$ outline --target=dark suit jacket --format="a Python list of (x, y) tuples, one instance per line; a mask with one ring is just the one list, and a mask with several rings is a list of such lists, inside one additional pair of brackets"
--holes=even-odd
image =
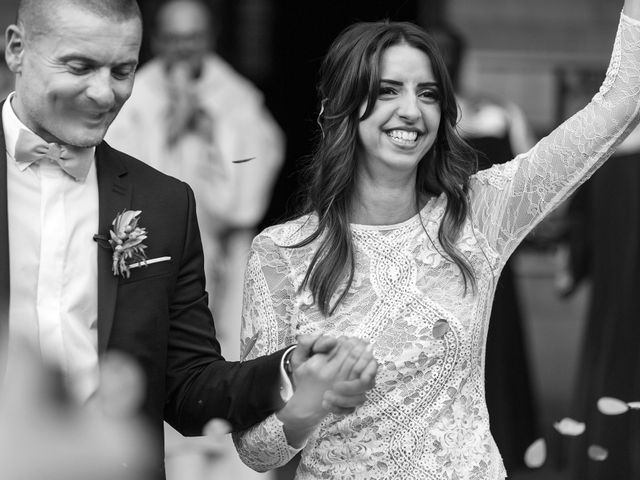
[[(158, 449), (162, 444), (162, 420), (166, 419), (174, 428), (186, 435), (199, 435), (206, 422), (215, 417), (228, 419), (235, 429), (245, 428), (263, 419), (278, 406), (279, 364), (282, 352), (248, 362), (226, 362), (221, 355), (205, 291), (202, 247), (197, 223), (193, 193), (188, 185), (163, 174), (103, 143), (95, 150), (99, 191), (99, 234), (108, 235), (112, 220), (124, 209), (142, 210), (139, 225), (147, 229), (148, 237), (146, 241), (148, 258), (170, 256), (172, 260), (132, 270), (129, 279), (114, 276), (112, 272), (112, 251), (106, 248), (98, 247), (98, 344), (99, 356), (110, 350), (123, 351), (133, 356), (143, 368), (147, 381), (144, 411), (149, 417), (158, 439)], [(6, 156), (3, 152), (0, 158), (0, 351), (5, 346), (9, 303), (9, 248), (8, 244)], [(5, 151), (4, 135), (0, 119), (0, 153)]]

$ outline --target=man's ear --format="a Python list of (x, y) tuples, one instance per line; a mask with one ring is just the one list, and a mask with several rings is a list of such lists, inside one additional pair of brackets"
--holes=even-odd
[(22, 71), (23, 56), (25, 47), (24, 40), (24, 32), (20, 27), (14, 24), (9, 26), (6, 31), (5, 36), (6, 45), (5, 50), (5, 57), (7, 65), (12, 72), (16, 74)]

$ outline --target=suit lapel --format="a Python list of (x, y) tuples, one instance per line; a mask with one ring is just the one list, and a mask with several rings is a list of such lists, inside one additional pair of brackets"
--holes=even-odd
[(6, 149), (1, 113), (4, 103), (2, 101), (0, 104), (0, 352), (6, 351), (6, 347), (8, 327), (10, 287), (9, 254), (8, 219), (7, 200), (7, 172)]
[[(128, 180), (126, 167), (122, 163), (117, 156), (113, 155), (110, 147), (103, 142), (96, 150), (96, 165), (98, 178), (99, 198), (99, 234), (108, 236), (112, 222), (118, 213), (130, 208), (131, 198), (131, 186)], [(112, 250), (98, 246), (98, 351), (100, 355), (105, 352), (113, 324), (116, 304), (118, 285), (118, 277), (112, 273)]]

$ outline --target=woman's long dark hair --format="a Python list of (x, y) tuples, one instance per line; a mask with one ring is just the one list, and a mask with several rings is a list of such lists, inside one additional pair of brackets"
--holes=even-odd
[[(308, 238), (290, 247), (298, 248), (309, 244), (318, 239), (319, 244), (300, 288), (309, 288), (318, 307), (324, 315), (330, 315), (348, 292), (353, 279), (355, 264), (350, 224), (351, 201), (356, 187), (358, 124), (370, 115), (375, 105), (379, 90), (381, 58), (386, 49), (394, 45), (405, 44), (423, 51), (428, 57), (441, 92), (441, 120), (435, 143), (419, 164), (416, 182), (416, 212), (419, 211), (420, 199), (428, 195), (445, 194), (447, 199), (445, 214), (438, 233), (438, 239), (448, 258), (462, 271), (466, 293), (469, 282), (475, 290), (475, 276), (471, 265), (455, 245), (469, 210), (468, 192), (469, 178), (476, 170), (477, 158), (475, 152), (461, 139), (456, 130), (458, 111), (454, 90), (445, 65), (435, 43), (422, 29), (410, 22), (362, 22), (350, 26), (339, 35), (330, 48), (322, 64), (318, 86), (321, 108), (318, 122), (321, 130), (316, 149), (306, 171), (303, 213), (315, 213), (318, 218), (317, 228)], [(341, 288), (341, 294), (332, 305), (332, 297)], [(359, 115), (361, 106), (366, 103), (364, 114)]]

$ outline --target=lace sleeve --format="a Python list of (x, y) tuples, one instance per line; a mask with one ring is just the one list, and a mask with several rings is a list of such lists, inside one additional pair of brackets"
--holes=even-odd
[[(295, 341), (292, 320), (294, 316), (294, 289), (287, 260), (283, 256), (282, 249), (278, 248), (272, 239), (261, 234), (254, 240), (245, 276), (241, 338), (241, 361), (247, 360), (275, 352)], [(264, 471), (284, 465), (300, 450), (288, 446), (281, 423), (273, 413), (265, 420), (246, 430), (234, 433), (233, 437), (236, 448), (243, 462), (254, 470)]]
[(535, 225), (588, 178), (613, 152), (615, 148), (637, 124), (640, 101), (640, 22), (622, 14), (607, 75), (599, 91), (586, 107), (566, 121), (529, 151), (502, 165), (497, 165), (472, 177), (471, 195), (473, 217), (479, 229), (483, 232), (499, 254), (507, 258)]

